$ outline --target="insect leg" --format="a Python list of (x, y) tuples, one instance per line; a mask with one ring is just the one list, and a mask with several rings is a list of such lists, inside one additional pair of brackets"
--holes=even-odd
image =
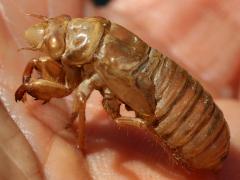
[(120, 108), (121, 102), (116, 98), (115, 97), (107, 87), (106, 89), (104, 89), (103, 95), (103, 99), (102, 103), (104, 108), (109, 115), (114, 119), (118, 117), (120, 117)]
[(35, 70), (38, 59), (34, 58), (35, 59), (31, 59), (26, 66), (23, 74), (22, 81), (24, 83), (26, 83), (30, 81), (33, 70), (34, 68)]
[(59, 82), (58, 81), (64, 82), (65, 73), (62, 67), (58, 62), (54, 60), (49, 57), (41, 57), (38, 59), (34, 58), (28, 63), (24, 71), (23, 76), (23, 83), (28, 83), (30, 80), (32, 75), (33, 69), (36, 69), (40, 74), (42, 79)]
[(143, 119), (136, 117), (128, 117), (122, 116), (124, 117), (119, 117), (114, 119), (115, 122), (120, 126), (126, 126), (126, 125), (130, 126), (134, 126), (134, 127), (146, 129), (149, 128), (147, 123)]
[(100, 82), (99, 79), (98, 75), (94, 75), (87, 79), (80, 83), (80, 84), (76, 90), (74, 96), (73, 106), (73, 110), (71, 120), (67, 126), (68, 127), (74, 127), (72, 128), (76, 130), (78, 136), (77, 140), (78, 146), (79, 149), (84, 150), (85, 129), (85, 119), (86, 121), (85, 114), (86, 102), (90, 95), (92, 91), (96, 88), (98, 83)]
[[(33, 69), (37, 69), (37, 62), (40, 60), (38, 59), (34, 58), (30, 60), (26, 66), (23, 74), (22, 80), (23, 84), (26, 83), (28, 83), (30, 80), (32, 75)], [(21, 101), (24, 102), (26, 101), (26, 96), (24, 92), (22, 99), (21, 97)]]
[[(108, 88), (105, 88), (103, 94), (103, 99), (102, 103), (104, 108), (111, 116), (118, 125), (121, 126), (127, 125), (136, 127), (141, 128), (148, 128), (148, 124), (142, 118), (138, 117), (131, 117), (121, 116), (120, 113), (120, 107), (121, 103), (111, 92)], [(129, 107), (128, 107), (129, 109), (131, 108)]]
[(15, 100), (18, 101), (22, 100), (23, 97), (26, 92), (37, 99), (40, 99), (46, 101), (50, 100), (52, 97), (59, 98), (69, 95), (72, 91), (72, 90), (60, 83), (50, 81), (42, 79), (36, 79), (38, 80), (30, 81), (32, 82), (22, 84), (17, 90), (15, 94)]

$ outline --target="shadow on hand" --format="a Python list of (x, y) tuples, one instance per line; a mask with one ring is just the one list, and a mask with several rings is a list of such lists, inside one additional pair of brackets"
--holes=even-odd
[(239, 180), (240, 178), (240, 151), (232, 145), (230, 148), (230, 150), (229, 155), (224, 163), (222, 168), (217, 175), (217, 179), (224, 179)]
[[(220, 171), (216, 173), (203, 171), (197, 172), (190, 171), (174, 163), (171, 157), (168, 153), (164, 151), (160, 144), (156, 142), (156, 139), (149, 133), (143, 130), (135, 128), (129, 127), (123, 127), (119, 128), (112, 120), (102, 123), (99, 119), (87, 123), (87, 144), (86, 142), (87, 155), (103, 151), (104, 149), (108, 149), (113, 150), (117, 154), (114, 161), (113, 166), (113, 170), (129, 179), (139, 179), (139, 175), (134, 171), (128, 168), (124, 165), (128, 162), (139, 162), (143, 163), (149, 167), (153, 171), (158, 173), (163, 176), (174, 179), (179, 179), (180, 176), (184, 179), (239, 179), (240, 165), (240, 153), (233, 147), (232, 147), (228, 158), (225, 162), (223, 167)], [(101, 113), (98, 117), (102, 117), (105, 116)], [(102, 141), (98, 141), (99, 138)]]
[[(99, 111), (99, 113), (95, 113), (94, 120), (87, 122), (86, 147), (87, 155), (103, 151), (105, 149), (113, 150), (117, 155), (115, 158), (113, 166), (113, 170), (122, 175), (130, 179), (139, 179), (139, 175), (133, 170), (128, 168), (124, 165), (128, 162), (140, 162), (147, 166), (152, 170), (163, 176), (174, 179), (179, 179), (179, 177), (186, 179), (229, 179), (234, 180), (240, 179), (240, 151), (232, 145), (230, 149), (230, 153), (223, 165), (223, 167), (218, 173), (206, 172), (192, 172), (178, 165), (176, 165), (169, 153), (165, 151), (152, 135), (144, 130), (131, 127), (118, 127), (113, 120), (109, 119), (104, 111)], [(29, 107), (34, 108), (34, 111), (30, 111), (30, 115), (34, 117), (40, 121), (53, 131), (59, 135), (64, 139), (74, 144), (73, 135), (69, 130), (63, 129), (69, 118), (69, 113), (66, 112), (68, 108), (64, 101), (60, 100), (56, 100), (42, 107), (39, 103), (32, 103)]]

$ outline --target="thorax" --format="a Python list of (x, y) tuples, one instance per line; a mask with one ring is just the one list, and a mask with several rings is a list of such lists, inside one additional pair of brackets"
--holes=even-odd
[(92, 59), (94, 53), (98, 47), (100, 41), (103, 35), (105, 27), (108, 21), (103, 18), (75, 18), (70, 21), (67, 28), (65, 40), (66, 44), (65, 51), (62, 57), (63, 60), (67, 62), (68, 65), (79, 67), (86, 63), (89, 63)]

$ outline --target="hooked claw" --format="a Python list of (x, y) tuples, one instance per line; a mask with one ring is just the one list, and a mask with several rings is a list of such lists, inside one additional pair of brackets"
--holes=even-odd
[(26, 85), (24, 84), (23, 84), (16, 90), (15, 95), (15, 100), (16, 102), (20, 101), (25, 102), (26, 101), (26, 97), (25, 94), (27, 91)]

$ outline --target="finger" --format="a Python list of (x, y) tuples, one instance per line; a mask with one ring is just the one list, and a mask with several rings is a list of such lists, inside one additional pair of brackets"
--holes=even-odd
[(84, 1), (82, 0), (69, 0), (68, 2), (64, 1), (53, 0), (49, 0), (48, 2), (49, 16), (53, 17), (56, 16), (63, 14), (65, 14), (69, 15), (73, 17), (82, 17), (83, 15)]
[(0, 102), (0, 124), (1, 122), (0, 131), (0, 157), (1, 161), (0, 170), (0, 175), (1, 179), (29, 179), (40, 180), (43, 178), (43, 174), (41, 170), (40, 165), (31, 147), (19, 129), (14, 122), (10, 117), (5, 109)]

